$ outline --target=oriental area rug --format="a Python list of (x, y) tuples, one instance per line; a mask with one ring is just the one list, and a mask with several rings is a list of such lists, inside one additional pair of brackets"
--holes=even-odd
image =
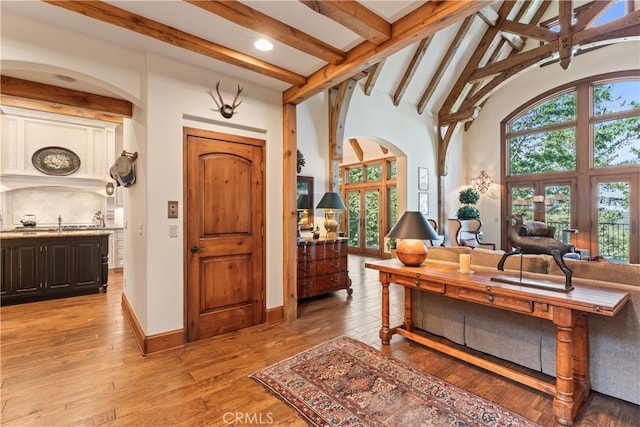
[(250, 375), (276, 396), (296, 410), (312, 426), (438, 426), (492, 426), (533, 427), (537, 424), (500, 406), (430, 375), (410, 367), (356, 340), (346, 337), (340, 337), (319, 345)]

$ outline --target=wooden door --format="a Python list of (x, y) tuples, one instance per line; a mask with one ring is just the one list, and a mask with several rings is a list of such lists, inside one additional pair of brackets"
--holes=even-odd
[(186, 197), (185, 232), (187, 340), (192, 341), (236, 330), (263, 322), (264, 310), (264, 238), (263, 234), (264, 214), (263, 161), (264, 141), (242, 137), (192, 129), (185, 129), (185, 193)]

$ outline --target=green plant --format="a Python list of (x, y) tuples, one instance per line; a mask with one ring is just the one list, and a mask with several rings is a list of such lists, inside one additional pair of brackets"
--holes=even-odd
[(387, 241), (387, 249), (389, 250), (396, 249), (396, 247), (397, 243), (395, 238), (388, 238)]
[(458, 219), (467, 219), (480, 218), (480, 214), (478, 209), (472, 206), (478, 202), (480, 197), (479, 193), (471, 187), (461, 190), (459, 194), (459, 201), (464, 205), (458, 209), (457, 214)]

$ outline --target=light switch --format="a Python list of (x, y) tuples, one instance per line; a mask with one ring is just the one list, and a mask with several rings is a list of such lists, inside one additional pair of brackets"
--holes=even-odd
[(178, 237), (178, 226), (176, 225), (169, 225), (169, 237)]
[(175, 219), (179, 218), (178, 217), (178, 201), (168, 201), (168, 218)]

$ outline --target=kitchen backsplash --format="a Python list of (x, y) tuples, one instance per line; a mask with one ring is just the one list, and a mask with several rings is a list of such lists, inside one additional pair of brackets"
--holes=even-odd
[(2, 229), (7, 230), (22, 226), (21, 220), (26, 213), (36, 215), (37, 226), (43, 226), (58, 225), (58, 216), (62, 216), (62, 224), (69, 225), (83, 225), (92, 224), (94, 215), (97, 211), (106, 212), (106, 197), (95, 193), (43, 187), (44, 188), (32, 188), (15, 190), (2, 193)]

